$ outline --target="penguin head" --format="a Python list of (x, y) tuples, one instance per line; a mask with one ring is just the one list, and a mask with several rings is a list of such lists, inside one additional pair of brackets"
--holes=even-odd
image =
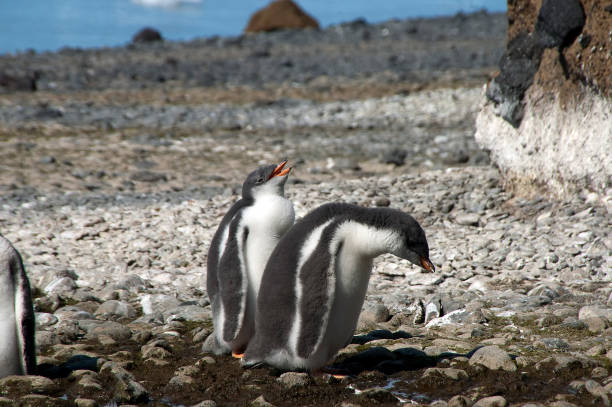
[(394, 227), (398, 241), (393, 252), (397, 256), (403, 258), (420, 267), (430, 272), (435, 272), (435, 267), (429, 258), (429, 249), (427, 240), (424, 231), (416, 220), (411, 216), (398, 210), (393, 220)]
[(267, 194), (280, 195), (284, 195), (284, 186), (288, 175), (291, 170), (291, 167), (284, 169), (284, 168), (288, 160), (285, 160), (277, 165), (268, 165), (260, 167), (255, 170), (248, 175), (243, 185), (242, 192), (243, 199), (254, 199), (258, 196)]

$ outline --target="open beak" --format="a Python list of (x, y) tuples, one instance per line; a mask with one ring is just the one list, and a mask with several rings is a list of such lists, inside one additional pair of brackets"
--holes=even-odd
[(277, 176), (284, 176), (288, 175), (291, 170), (291, 167), (287, 168), (288, 169), (283, 169), (287, 163), (287, 160), (285, 160), (279, 164), (273, 171), (269, 177), (268, 179), (270, 179)]
[(432, 264), (430, 260), (424, 257), (420, 257), (420, 261), (422, 266), (428, 271), (431, 272), (435, 272), (435, 268), (433, 264)]

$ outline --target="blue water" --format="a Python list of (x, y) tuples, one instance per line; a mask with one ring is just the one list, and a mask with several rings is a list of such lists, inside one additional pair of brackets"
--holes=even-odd
[[(66, 46), (86, 48), (123, 45), (129, 42), (133, 34), (145, 26), (151, 26), (159, 30), (164, 38), (171, 40), (185, 40), (201, 37), (239, 35), (253, 12), (269, 3), (269, 0), (47, 0), (0, 0), (0, 54), (32, 49), (38, 51), (56, 50)], [(441, 15), (452, 15), (460, 11), (469, 12), (484, 9), (493, 12), (506, 11), (506, 0), (331, 0), (297, 0), (299, 4), (323, 26), (364, 18), (369, 22), (378, 22), (394, 18), (423, 17)], [(152, 2), (179, 3), (174, 5), (158, 6), (145, 5), (136, 2)]]

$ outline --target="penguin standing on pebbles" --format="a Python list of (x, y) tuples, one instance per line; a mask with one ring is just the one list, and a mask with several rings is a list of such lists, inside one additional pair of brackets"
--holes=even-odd
[(214, 332), (209, 339), (215, 342), (210, 349), (216, 353), (232, 352), (235, 357), (241, 357), (244, 350), (254, 331), (256, 301), (262, 275), (269, 256), (280, 238), (293, 224), (295, 215), (292, 203), (284, 195), (284, 187), (291, 168), (284, 168), (287, 160), (277, 165), (262, 166), (249, 174), (242, 188), (242, 199), (235, 203), (223, 218), (213, 238), (208, 253), (207, 270), (207, 289), (212, 307)]
[(9, 241), (0, 235), (0, 378), (10, 375), (34, 374), (36, 369), (35, 338), (34, 339), (35, 322), (29, 282), (25, 273), (21, 257)]
[(366, 208), (343, 203), (330, 203), (315, 209), (295, 224), (282, 238), (271, 255), (264, 273), (258, 297), (255, 335), (248, 344), (243, 360), (245, 367), (265, 363), (283, 369), (317, 371), (332, 359), (337, 352), (351, 341), (365, 297), (374, 258), (384, 253), (391, 253), (432, 272), (436, 270), (429, 259), (429, 249), (424, 231), (413, 217), (400, 211), (387, 208)]

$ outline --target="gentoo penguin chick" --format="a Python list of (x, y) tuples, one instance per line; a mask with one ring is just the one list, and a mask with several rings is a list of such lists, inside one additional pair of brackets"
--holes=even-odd
[(366, 208), (343, 203), (331, 203), (319, 207), (297, 222), (282, 238), (271, 255), (265, 270), (258, 297), (255, 334), (249, 343), (242, 364), (249, 366), (263, 362), (281, 369), (316, 371), (330, 361), (338, 351), (351, 342), (365, 297), (374, 258), (384, 253), (392, 253), (430, 271), (436, 271), (429, 258), (429, 250), (424, 231), (413, 217), (400, 211), (387, 208)]
[(35, 326), (34, 311), (31, 297), (29, 281), (25, 273), (21, 257), (16, 250), (7, 239), (0, 235), (0, 378), (10, 375), (34, 374), (36, 367), (35, 342), (34, 334)]
[(256, 301), (262, 275), (269, 256), (280, 238), (294, 223), (294, 211), (292, 203), (284, 195), (284, 186), (291, 168), (284, 169), (287, 160), (277, 165), (262, 166), (249, 174), (242, 188), (242, 199), (235, 203), (223, 218), (214, 236), (209, 249), (207, 267), (207, 288), (213, 312), (214, 335), (211, 339), (216, 340), (215, 353), (231, 352), (238, 357), (243, 352), (254, 331)]

